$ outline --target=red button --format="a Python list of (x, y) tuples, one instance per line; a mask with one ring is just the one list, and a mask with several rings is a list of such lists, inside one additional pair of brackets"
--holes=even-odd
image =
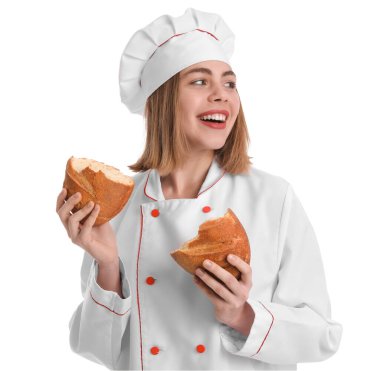
[(196, 349), (199, 353), (203, 353), (205, 350), (205, 346), (201, 344), (199, 344), (196, 348)]
[(155, 209), (151, 211), (151, 215), (154, 217), (158, 217), (159, 215), (160, 214), (158, 209)]
[(150, 276), (146, 278), (146, 283), (149, 285), (153, 285), (155, 283), (155, 279), (152, 277)]
[(153, 347), (152, 347), (150, 351), (151, 351), (151, 354), (156, 355), (159, 353), (159, 348), (155, 346)]
[(202, 208), (202, 211), (205, 213), (207, 213), (211, 211), (211, 207), (207, 206), (206, 206)]

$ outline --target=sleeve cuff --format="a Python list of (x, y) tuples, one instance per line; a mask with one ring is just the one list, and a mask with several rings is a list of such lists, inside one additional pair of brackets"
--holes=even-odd
[(243, 335), (235, 330), (224, 324), (221, 324), (219, 329), (221, 337), (222, 343), (226, 350), (235, 355), (246, 357), (253, 357), (259, 353), (263, 346), (264, 346), (272, 328), (274, 321), (274, 315), (268, 310), (266, 306), (259, 301), (249, 298), (247, 301), (251, 306), (255, 314), (255, 318), (248, 337)]
[(91, 266), (89, 280), (89, 292), (91, 299), (96, 305), (100, 305), (117, 315), (121, 316), (127, 314), (131, 308), (131, 304), (130, 285), (125, 273), (125, 269), (124, 265), (122, 261), (119, 256), (119, 264), (121, 276), (122, 292), (125, 299), (122, 299), (117, 293), (112, 291), (106, 290), (99, 286), (97, 282), (98, 270), (98, 263), (94, 259)]

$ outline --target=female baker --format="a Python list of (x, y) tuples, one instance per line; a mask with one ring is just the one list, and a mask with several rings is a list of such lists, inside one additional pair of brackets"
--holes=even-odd
[[(120, 81), (121, 99), (131, 112), (144, 115), (147, 126), (146, 148), (138, 161), (129, 168), (136, 172), (133, 194), (124, 209), (108, 224), (92, 227), (100, 208), (91, 204), (73, 214), (71, 210), (81, 197), (72, 195), (65, 203), (66, 189), (57, 198), (57, 212), (72, 241), (85, 250), (81, 273), (82, 301), (73, 314), (70, 323), (70, 344), (73, 351), (88, 359), (112, 369), (137, 369), (141, 370), (184, 369), (296, 370), (298, 362), (312, 362), (324, 360), (337, 352), (343, 327), (331, 319), (329, 299), (319, 247), (312, 226), (291, 185), (284, 179), (252, 167), (247, 152), (248, 132), (236, 86), (236, 77), (229, 62), (233, 50), (234, 36), (220, 16), (189, 8), (181, 17), (162, 16), (134, 34), (123, 51), (120, 66)], [(251, 250), (250, 265), (233, 255), (227, 259), (242, 273), (239, 281), (218, 265), (205, 261), (195, 280), (172, 259), (169, 253), (197, 235), (199, 225), (209, 219), (222, 216), (231, 208), (247, 231)], [(83, 224), (79, 223), (88, 213), (89, 217)], [(208, 272), (218, 277), (221, 283), (214, 279)]]

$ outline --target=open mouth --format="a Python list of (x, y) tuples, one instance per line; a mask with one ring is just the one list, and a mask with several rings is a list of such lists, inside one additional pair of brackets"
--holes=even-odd
[(221, 124), (226, 122), (226, 115), (222, 114), (215, 114), (211, 115), (207, 115), (199, 117), (201, 121), (214, 123), (218, 123)]

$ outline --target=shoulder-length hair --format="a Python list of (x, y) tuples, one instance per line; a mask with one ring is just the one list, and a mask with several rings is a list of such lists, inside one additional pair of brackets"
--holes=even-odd
[[(128, 166), (133, 172), (142, 172), (153, 168), (158, 170), (162, 175), (166, 175), (182, 165), (189, 150), (189, 144), (181, 127), (179, 120), (179, 107), (178, 103), (179, 89), (179, 72), (159, 87), (147, 100), (145, 108), (145, 122), (147, 134), (145, 148), (143, 153), (136, 163)], [(233, 174), (248, 173), (251, 165), (250, 158), (247, 153), (250, 140), (248, 131), (241, 103), (240, 108), (237, 118), (231, 131), (223, 147), (214, 151), (216, 156), (216, 160), (221, 168), (228, 172)]]

